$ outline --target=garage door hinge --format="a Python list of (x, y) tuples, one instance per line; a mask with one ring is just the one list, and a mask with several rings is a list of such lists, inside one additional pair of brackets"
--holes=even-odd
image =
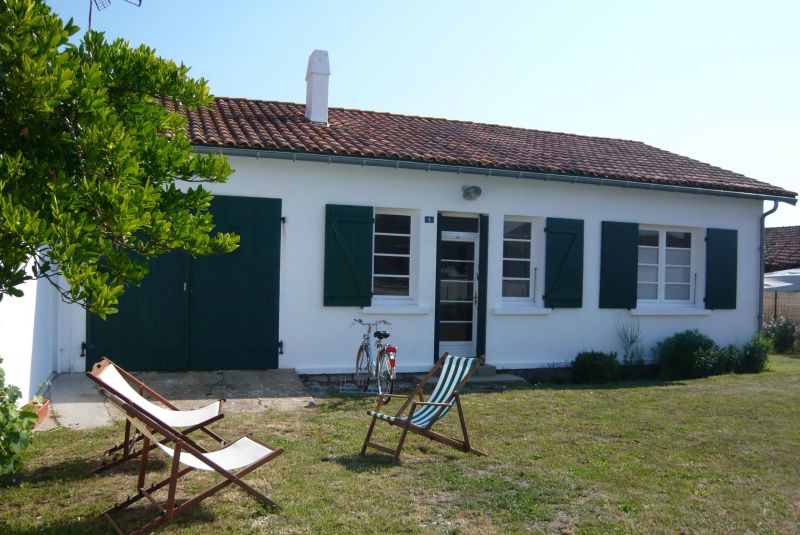
[(287, 217), (283, 216), (280, 218), (281, 222), (285, 224), (286, 222), (286, 218)]
[(278, 340), (278, 354), (280, 355), (284, 354), (284, 343), (281, 339), (279, 342)]

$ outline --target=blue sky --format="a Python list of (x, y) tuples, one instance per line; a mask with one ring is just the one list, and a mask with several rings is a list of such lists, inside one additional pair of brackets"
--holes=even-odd
[[(155, 48), (160, 55), (191, 66), (193, 75), (205, 77), (215, 95), (304, 102), (306, 58), (314, 48), (329, 50), (331, 65), (330, 105), (494, 123), (539, 129), (637, 140), (800, 192), (800, 30), (800, 3), (795, 0), (754, 2), (705, 0), (637, 1), (592, 0), (468, 1), (344, 1), (144, 0), (138, 9), (122, 0), (112, 0), (111, 6), (93, 14), (93, 29)], [(63, 18), (72, 17), (85, 30), (89, 0), (52, 0), (48, 2)], [(767, 219), (767, 226), (800, 225), (800, 209), (784, 204)]]

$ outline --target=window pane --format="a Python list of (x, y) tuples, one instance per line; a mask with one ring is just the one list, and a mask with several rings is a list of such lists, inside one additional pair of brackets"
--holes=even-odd
[(375, 232), (380, 233), (406, 234), (410, 234), (411, 219), (410, 216), (384, 214), (375, 214)]
[(409, 254), (410, 250), (410, 237), (404, 236), (375, 235), (375, 253), (394, 254)]
[(405, 275), (409, 275), (409, 257), (378, 256), (374, 256), (374, 273), (377, 274)]
[(638, 266), (638, 281), (643, 282), (658, 282), (658, 268), (654, 266)]
[(527, 298), (530, 294), (529, 292), (530, 282), (526, 280), (502, 280), (502, 297), (520, 297)]
[(530, 254), (531, 246), (530, 242), (524, 242), (504, 241), (503, 246), (503, 258), (515, 258), (530, 259)]
[(667, 249), (666, 254), (666, 265), (683, 265), (687, 266), (690, 265), (690, 261), (691, 251), (688, 249)]
[(439, 308), (440, 321), (471, 321), (473, 312), (473, 304), (471, 301), (466, 303), (442, 303)]
[(659, 235), (658, 231), (650, 230), (639, 230), (639, 245), (655, 246), (659, 246)]
[(690, 296), (690, 286), (687, 284), (665, 284), (665, 298), (668, 300), (689, 300)]
[(690, 269), (687, 267), (666, 267), (665, 280), (667, 282), (681, 282), (686, 283), (690, 282)]
[(474, 264), (473, 262), (460, 262), (440, 261), (440, 278), (443, 280), (451, 279), (462, 280), (473, 280)]
[(471, 301), (473, 298), (473, 282), (445, 281), (440, 281), (440, 299), (445, 300), (456, 300)]
[(668, 231), (666, 238), (666, 246), (670, 247), (691, 248), (691, 233), (687, 232), (680, 232)]
[(472, 341), (472, 323), (440, 323), (439, 328), (439, 335), (440, 341)]
[(376, 276), (373, 280), (373, 294), (376, 295), (403, 296), (409, 296), (409, 277), (384, 277)]
[(638, 263), (643, 264), (658, 264), (659, 252), (657, 248), (643, 247), (638, 247)]
[(530, 261), (517, 261), (503, 260), (503, 277), (507, 277), (530, 278)]
[(441, 241), (441, 259), (458, 260), (474, 260), (474, 255), (475, 247), (474, 243), (467, 242), (445, 241)]
[(638, 283), (637, 298), (640, 299), (657, 299), (657, 290), (658, 288), (657, 284), (647, 283)]
[(439, 218), (439, 225), (442, 231), (448, 231), (473, 232), (478, 233), (479, 220), (475, 218), (455, 217), (443, 216)]
[(504, 238), (525, 239), (531, 239), (531, 222), (504, 221)]

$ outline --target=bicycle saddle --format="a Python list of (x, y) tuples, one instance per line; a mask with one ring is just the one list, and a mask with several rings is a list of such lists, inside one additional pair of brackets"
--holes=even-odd
[(373, 336), (378, 339), (381, 340), (385, 339), (389, 337), (390, 337), (390, 333), (386, 331), (379, 331), (381, 330), (374, 332)]

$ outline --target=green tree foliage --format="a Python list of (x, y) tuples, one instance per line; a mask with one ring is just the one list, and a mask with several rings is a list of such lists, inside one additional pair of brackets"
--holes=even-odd
[[(5, 371), (0, 367), (0, 476), (15, 473), (22, 464), (22, 452), (30, 445), (31, 431), (37, 421), (36, 404), (28, 404), (18, 409), (17, 402), (22, 394), (17, 387), (5, 384)], [(0, 364), (4, 360), (0, 357)]]
[(102, 33), (88, 32), (78, 46), (68, 40), (78, 29), (71, 20), (65, 23), (40, 0), (0, 0), (0, 295), (20, 296), (23, 281), (44, 277), (56, 284), (66, 301), (82, 303), (98, 315), (112, 314), (125, 285), (142, 281), (150, 258), (172, 250), (184, 250), (196, 256), (235, 250), (238, 236), (213, 232), (213, 222), (208, 210), (212, 195), (196, 182), (223, 182), (232, 171), (223, 156), (194, 154), (184, 131), (185, 119), (178, 113), (168, 111), (163, 104), (190, 109), (211, 102), (205, 80), (188, 78), (188, 67), (157, 57), (152, 49), (142, 46), (133, 49), (123, 39), (108, 43)]

